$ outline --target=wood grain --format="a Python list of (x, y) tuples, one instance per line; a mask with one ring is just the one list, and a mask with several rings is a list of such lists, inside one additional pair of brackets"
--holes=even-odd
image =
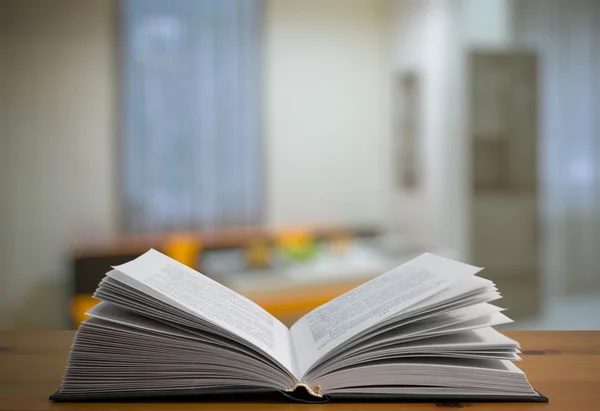
[(0, 410), (98, 410), (102, 409), (119, 410), (156, 410), (160, 409), (179, 410), (200, 409), (223, 410), (287, 410), (291, 409), (306, 410), (420, 410), (441, 410), (451, 408), (465, 408), (475, 410), (600, 410), (600, 331), (510, 331), (505, 334), (521, 342), (524, 361), (518, 364), (526, 373), (533, 386), (550, 398), (550, 403), (475, 404), (471, 403), (451, 404), (331, 404), (311, 405), (288, 403), (202, 403), (199, 402), (102, 404), (98, 403), (50, 403), (47, 397), (58, 388), (73, 335), (73, 331), (0, 331)]

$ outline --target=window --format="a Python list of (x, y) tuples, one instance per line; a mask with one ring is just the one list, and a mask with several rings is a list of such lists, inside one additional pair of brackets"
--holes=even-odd
[(125, 228), (130, 232), (144, 232), (197, 229), (256, 224), (261, 216), (261, 87), (260, 83), (261, 13), (259, 0), (123, 0), (122, 5), (121, 32), (122, 48), (122, 192)]

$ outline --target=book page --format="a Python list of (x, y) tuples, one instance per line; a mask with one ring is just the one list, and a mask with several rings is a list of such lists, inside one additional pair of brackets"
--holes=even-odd
[(194, 270), (154, 250), (150, 250), (138, 258), (122, 265), (113, 267), (116, 271), (109, 273), (115, 278), (153, 297), (205, 320), (249, 342), (294, 373), (295, 368), (289, 330), (278, 320), (258, 305), (224, 286)]
[[(273, 368), (273, 364), (252, 349), (228, 338), (189, 329), (175, 327), (131, 312), (112, 303), (100, 302), (86, 313), (92, 317), (85, 322), (87, 326), (93, 325), (97, 333), (93, 336), (88, 336), (85, 346), (90, 347), (95, 344), (98, 348), (85, 356), (101, 355), (100, 350), (108, 350), (119, 355), (119, 361), (131, 361), (131, 367), (123, 367), (124, 371), (135, 373), (134, 368), (139, 366), (140, 362), (152, 364), (154, 372), (159, 363), (168, 364), (180, 375), (185, 371), (183, 367), (191, 367), (198, 373), (207, 363), (215, 367), (222, 366), (227, 369), (241, 368), (256, 375), (257, 386), (268, 379), (270, 386), (285, 389), (297, 382), (281, 370)], [(150, 355), (141, 358), (136, 355), (144, 350)], [(107, 361), (115, 359), (104, 357)], [(135, 348), (135, 355), (131, 352)]]
[(291, 332), (298, 372), (303, 375), (323, 356), (349, 339), (381, 322), (449, 287), (458, 281), (476, 274), (481, 268), (426, 253), (416, 258), (311, 311), (292, 326)]

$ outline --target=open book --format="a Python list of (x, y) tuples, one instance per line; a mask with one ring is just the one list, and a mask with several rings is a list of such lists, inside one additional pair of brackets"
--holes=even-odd
[(69, 401), (223, 394), (227, 396), (277, 393), (305, 401), (351, 400), (355, 399), (497, 401), (548, 401), (531, 387), (524, 373), (511, 362), (519, 359), (519, 344), (494, 330), (492, 326), (512, 321), (490, 302), (501, 297), (492, 281), (475, 276), (480, 268), (430, 254), (424, 254), (315, 309), (300, 319), (289, 329), (255, 303), (188, 267), (153, 249), (138, 258), (111, 270), (101, 282), (94, 296), (103, 301), (88, 312), (91, 317), (82, 324), (74, 339), (61, 387), (50, 399)]

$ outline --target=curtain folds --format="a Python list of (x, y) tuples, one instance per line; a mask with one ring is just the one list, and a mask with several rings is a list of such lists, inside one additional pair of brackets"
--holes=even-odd
[(123, 220), (125, 230), (135, 233), (212, 228), (256, 224), (261, 216), (261, 70), (261, 9), (259, 0), (123, 0), (121, 8), (120, 24), (121, 54), (121, 117), (122, 150), (121, 161)]

